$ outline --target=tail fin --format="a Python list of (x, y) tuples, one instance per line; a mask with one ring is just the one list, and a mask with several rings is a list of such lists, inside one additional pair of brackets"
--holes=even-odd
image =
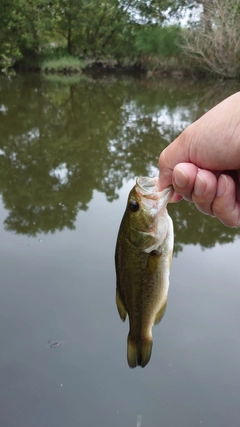
[(145, 338), (133, 339), (129, 333), (128, 337), (127, 346), (127, 357), (128, 363), (131, 368), (133, 368), (137, 366), (145, 367), (149, 361), (151, 356), (152, 346), (152, 339), (150, 338)]

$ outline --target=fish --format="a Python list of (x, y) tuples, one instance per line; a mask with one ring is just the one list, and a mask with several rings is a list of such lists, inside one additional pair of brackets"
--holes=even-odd
[(120, 226), (117, 238), (115, 253), (116, 287), (116, 305), (120, 317), (124, 322), (128, 314), (129, 322), (129, 332), (127, 340), (127, 359), (129, 367), (134, 368), (138, 366), (145, 367), (151, 358), (152, 348), (152, 327), (162, 320), (166, 307), (169, 285), (169, 278), (174, 242), (173, 222), (166, 208), (173, 191), (173, 186), (168, 187), (162, 191), (158, 191), (157, 178), (143, 177), (137, 177), (135, 185), (129, 193), (127, 204)]

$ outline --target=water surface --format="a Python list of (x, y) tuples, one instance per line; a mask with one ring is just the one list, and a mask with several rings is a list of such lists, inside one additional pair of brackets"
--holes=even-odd
[[(175, 227), (175, 256), (173, 260), (167, 311), (161, 324), (153, 329), (154, 344), (150, 364), (145, 368), (129, 369), (126, 359), (126, 342), (128, 325), (121, 322), (115, 306), (115, 274), (113, 261), (116, 237), (128, 193), (138, 175), (156, 175), (159, 152), (189, 124), (222, 99), (240, 89), (237, 84), (185, 81), (152, 80), (134, 76), (85, 76), (79, 80), (47, 80), (37, 74), (0, 79), (0, 189), (1, 193), (0, 258), (1, 283), (0, 292), (0, 331), (1, 345), (0, 368), (0, 418), (2, 427), (21, 425), (25, 427), (105, 426), (188, 427), (203, 425), (214, 427), (240, 426), (240, 368), (239, 309), (240, 297), (238, 256), (240, 248), (239, 230), (231, 229), (197, 211), (192, 204), (182, 202), (169, 208)], [(55, 346), (49, 345), (49, 341), (61, 343)]]

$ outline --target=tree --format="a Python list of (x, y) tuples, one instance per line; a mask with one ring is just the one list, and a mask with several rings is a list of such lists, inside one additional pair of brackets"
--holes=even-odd
[(119, 3), (124, 6), (128, 6), (128, 10), (131, 16), (134, 21), (143, 24), (160, 24), (168, 19), (169, 16), (174, 16), (179, 18), (182, 12), (187, 9), (190, 10), (198, 5), (198, 0), (176, 0), (178, 1), (170, 0), (120, 0)]
[(186, 30), (183, 36), (183, 40), (182, 47), (185, 53), (191, 58), (197, 60), (200, 65), (206, 69), (213, 71), (213, 72), (226, 78), (232, 78), (238, 76), (240, 69), (240, 8), (238, 0), (213, 0), (210, 2), (205, 1), (202, 14), (199, 22)]
[(124, 5), (117, 0), (102, 1), (96, 0), (57, 0), (53, 12), (53, 28), (58, 33), (67, 41), (67, 47), (68, 53), (91, 55), (95, 56), (108, 53), (110, 45), (112, 53), (114, 50), (113, 45), (117, 46), (118, 39), (125, 30), (129, 22), (129, 18), (127, 12), (130, 6), (130, 0), (128, 8), (124, 1)]
[(32, 57), (38, 54), (41, 48), (46, 42), (47, 38), (50, 33), (51, 25), (50, 5), (49, 0), (34, 0), (27, 2), (24, 0), (1, 0), (0, 5), (0, 63), (9, 56), (13, 61), (22, 57)]
[[(39, 58), (39, 54), (45, 53), (49, 48), (50, 44), (66, 49), (69, 54), (95, 57), (113, 57), (118, 60), (127, 59), (131, 62), (137, 61), (139, 53), (137, 45), (146, 45), (145, 36), (150, 44), (147, 48), (148, 53), (152, 51), (153, 46), (155, 51), (164, 45), (164, 50), (166, 51), (166, 44), (161, 34), (162, 44), (153, 38), (158, 38), (157, 30), (172, 16), (178, 16), (184, 8), (192, 9), (199, 2), (196, 0), (64, 0), (0, 0), (0, 63), (9, 58), (12, 63), (19, 59), (23, 58), (25, 64), (35, 60)], [(138, 39), (135, 44), (136, 36), (140, 30), (141, 34)]]

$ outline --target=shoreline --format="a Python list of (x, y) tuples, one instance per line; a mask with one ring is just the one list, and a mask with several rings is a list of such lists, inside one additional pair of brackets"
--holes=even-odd
[[(140, 66), (142, 65), (123, 65), (123, 64), (106, 60), (87, 61), (81, 68), (72, 66), (65, 65), (61, 67), (45, 66), (38, 64), (26, 64), (22, 60), (7, 69), (6, 70), (6, 74), (12, 70), (17, 73), (42, 73), (46, 75), (70, 77), (84, 74), (119, 73), (129, 73), (139, 75), (144, 75), (148, 77), (183, 79), (190, 78), (194, 80), (208, 79), (214, 76), (210, 73), (206, 73), (201, 70), (183, 69), (172, 69), (164, 66), (164, 67), (157, 69), (145, 69)], [(218, 81), (223, 79), (219, 76)]]

